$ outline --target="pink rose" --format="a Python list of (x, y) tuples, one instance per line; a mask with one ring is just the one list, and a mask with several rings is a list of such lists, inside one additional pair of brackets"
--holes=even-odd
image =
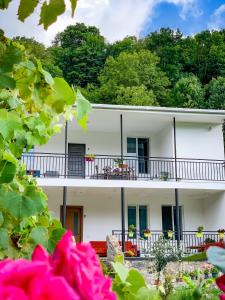
[(111, 290), (111, 280), (107, 277), (103, 275), (98, 257), (90, 244), (80, 244), (76, 246), (71, 232), (67, 232), (58, 243), (52, 257), (41, 246), (37, 246), (34, 251), (32, 257), (32, 262), (21, 258), (15, 261), (11, 260), (5, 260), (0, 263), (0, 300), (89, 300), (116, 300), (116, 296)]

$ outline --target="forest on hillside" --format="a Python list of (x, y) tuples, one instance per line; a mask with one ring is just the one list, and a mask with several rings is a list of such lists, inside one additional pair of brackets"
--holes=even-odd
[(225, 109), (225, 30), (215, 31), (203, 31), (193, 36), (185, 36), (178, 30), (163, 28), (142, 38), (130, 36), (114, 43), (108, 43), (100, 33), (99, 29), (93, 26), (87, 26), (81, 23), (67, 27), (63, 32), (58, 33), (52, 42), (52, 46), (48, 48), (33, 39), (22, 37), (13, 38), (26, 46), (31, 58), (36, 57), (40, 59), (45, 69), (49, 71), (53, 76), (63, 76), (70, 84), (80, 88), (87, 99), (93, 103), (139, 105), (147, 105), (218, 109)]

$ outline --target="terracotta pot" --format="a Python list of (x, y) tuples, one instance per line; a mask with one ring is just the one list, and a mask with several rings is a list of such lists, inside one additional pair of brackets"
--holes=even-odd
[(160, 280), (159, 279), (155, 279), (154, 285), (160, 285)]
[(92, 162), (96, 159), (93, 157), (85, 157), (85, 161), (90, 162)]
[(128, 168), (128, 165), (126, 164), (121, 163), (117, 165), (119, 166), (118, 167), (122, 169), (124, 169)]

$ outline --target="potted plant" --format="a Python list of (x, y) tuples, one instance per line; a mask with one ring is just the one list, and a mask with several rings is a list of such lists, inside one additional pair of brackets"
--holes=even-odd
[(208, 268), (207, 267), (204, 271), (204, 278), (207, 279), (209, 278), (209, 273), (210, 273)]
[(129, 238), (133, 238), (134, 236), (134, 235), (136, 228), (132, 223), (130, 226), (129, 224), (128, 231), (128, 236)]
[(196, 236), (198, 238), (202, 238), (203, 237), (203, 233), (204, 227), (203, 226), (199, 226), (197, 229)]
[(91, 154), (87, 154), (85, 157), (85, 161), (89, 162), (93, 162), (95, 159), (95, 155)]
[(114, 162), (117, 164), (118, 168), (124, 169), (128, 168), (128, 164), (124, 164), (123, 159), (121, 158), (117, 158), (113, 160), (115, 161)]
[(224, 239), (225, 233), (225, 229), (220, 229), (217, 231), (220, 239)]
[(167, 181), (169, 176), (169, 172), (161, 172), (160, 175), (160, 179), (163, 181)]
[(217, 278), (218, 276), (219, 270), (215, 267), (214, 266), (211, 270), (211, 273), (213, 278)]
[(167, 232), (168, 238), (172, 238), (173, 236), (173, 231), (172, 230), (168, 230)]
[(150, 230), (146, 228), (146, 229), (143, 230), (143, 234), (145, 238), (149, 238), (151, 235), (151, 231)]

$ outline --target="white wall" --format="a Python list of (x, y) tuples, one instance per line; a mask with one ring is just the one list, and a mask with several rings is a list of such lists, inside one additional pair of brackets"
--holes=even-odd
[(219, 192), (215, 195), (210, 195), (204, 202), (204, 215), (206, 227), (206, 230), (218, 231), (216, 230), (225, 228), (225, 192)]
[(191, 123), (181, 123), (177, 122), (177, 130), (176, 128), (177, 136), (177, 157), (182, 158), (216, 159), (220, 160), (224, 160), (224, 149), (223, 138), (222, 125), (205, 124)]
[[(68, 198), (67, 205), (83, 206), (84, 212), (84, 219), (83, 233), (84, 241), (95, 240), (104, 240), (107, 234), (111, 233), (113, 229), (121, 229), (120, 191), (120, 189), (86, 188), (68, 188)], [(159, 190), (133, 189), (131, 190), (125, 190), (125, 199), (126, 213), (128, 205), (147, 205), (149, 210), (149, 228), (152, 230), (162, 230), (161, 205), (174, 205), (174, 190)], [(202, 225), (205, 226), (205, 221), (206, 221), (203, 209), (204, 199), (197, 199), (194, 193), (192, 198), (190, 192), (180, 192), (180, 203), (183, 207), (183, 230), (196, 230), (197, 227)], [(49, 208), (55, 213), (58, 218), (60, 217), (60, 205), (62, 205), (62, 188), (46, 188), (46, 191), (49, 197)], [(126, 229), (127, 227), (127, 215), (126, 217)]]

